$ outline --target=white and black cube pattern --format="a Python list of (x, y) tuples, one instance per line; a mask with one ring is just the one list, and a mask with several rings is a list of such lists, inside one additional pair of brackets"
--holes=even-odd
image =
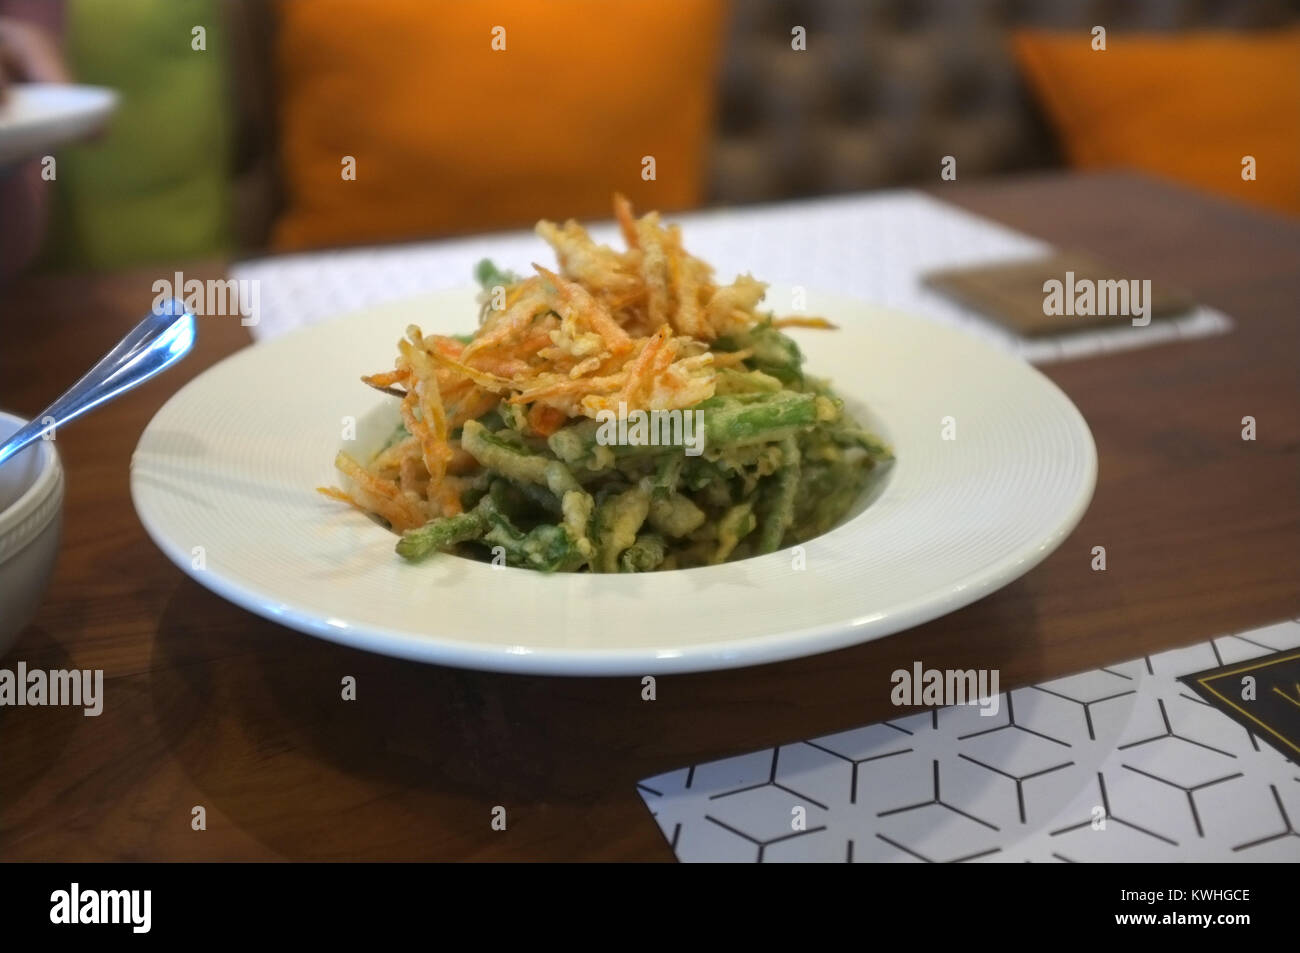
[(1200, 699), (1178, 680), (1179, 676), (1300, 646), (1300, 621), (1290, 621), (1002, 694), (997, 716), (981, 716), (979, 707), (954, 706), (670, 772), (641, 782), (638, 790), (681, 861), (849, 861), (1300, 861), (1300, 767)]

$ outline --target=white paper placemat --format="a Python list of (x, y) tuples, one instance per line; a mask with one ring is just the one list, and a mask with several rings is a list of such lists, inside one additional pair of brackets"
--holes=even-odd
[(1001, 694), (997, 716), (981, 716), (978, 707), (952, 706), (646, 778), (637, 787), (679, 860), (711, 862), (1020, 861), (1300, 861), (1300, 766), (1197, 697), (1178, 677), (1300, 646), (1299, 619)]
[[(747, 271), (762, 281), (846, 294), (964, 328), (1031, 361), (1040, 363), (1227, 331), (1233, 324), (1223, 313), (1203, 307), (1177, 319), (1154, 321), (1145, 327), (1122, 326), (1049, 339), (1027, 340), (990, 322), (976, 312), (922, 286), (919, 276), (931, 270), (1039, 256), (1051, 246), (916, 191), (890, 191), (865, 195), (667, 216), (683, 226), (686, 247), (714, 265), (722, 278)], [(552, 251), (529, 231), (439, 242), (281, 256), (238, 263), (232, 270), (232, 278), (260, 281), (260, 315), (252, 331), (259, 340), (382, 302), (471, 283), (473, 265), (486, 256), (513, 270), (525, 271), (530, 262), (553, 263)], [(617, 231), (611, 223), (593, 228), (596, 239), (618, 246)], [(770, 302), (780, 312), (782, 302)]]

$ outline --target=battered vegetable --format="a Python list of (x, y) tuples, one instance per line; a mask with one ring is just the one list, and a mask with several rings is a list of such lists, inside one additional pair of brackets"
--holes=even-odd
[(804, 374), (802, 352), (781, 327), (832, 328), (820, 317), (777, 318), (757, 310), (766, 287), (747, 275), (718, 285), (708, 265), (684, 251), (677, 226), (662, 227), (656, 212), (636, 219), (626, 201), (616, 196), (615, 212), (628, 249), (621, 252), (595, 243), (578, 223), (538, 223), (537, 232), (557, 251), (558, 273), (537, 265), (527, 278), (484, 261), (474, 270), (482, 288), (480, 326), (472, 335), (427, 336), (409, 327), (393, 370), (361, 378), (399, 400), (402, 424), (378, 453), (365, 464), (342, 452), (335, 462), (351, 485), (320, 491), (374, 516), (400, 535), (396, 553), (414, 563), (442, 550), (538, 571), (639, 572), (704, 565), (772, 552), (827, 531), (855, 505), (875, 469), (893, 457), (881, 440), (852, 421), (827, 383)]

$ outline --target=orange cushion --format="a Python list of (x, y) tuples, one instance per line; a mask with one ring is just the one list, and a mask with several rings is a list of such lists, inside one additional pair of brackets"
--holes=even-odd
[[(641, 208), (683, 208), (699, 203), (714, 102), (715, 69), (721, 46), (725, 0), (674, 0), (670, 10), (659, 0), (537, 2), (533, 0), (366, 0), (280, 0), (276, 50), (283, 181), (288, 205), (273, 230), (273, 245), (283, 249), (532, 224), (537, 218), (608, 217), (612, 192), (622, 191)], [(355, 157), (356, 180), (341, 178), (343, 156)], [(644, 156), (655, 157), (655, 180), (642, 180)], [(492, 49), (494, 27), (504, 27), (505, 51)]]
[[(1106, 51), (1093, 51), (1089, 31), (1066, 34), (1031, 31), (1017, 33), (1013, 39), (1017, 58), (1062, 139), (1068, 159), (1075, 167), (1129, 166), (1300, 216), (1300, 29), (1264, 33), (1194, 33), (1175, 36), (1108, 34)], [(1256, 158), (1255, 182), (1242, 180), (1244, 156)]]

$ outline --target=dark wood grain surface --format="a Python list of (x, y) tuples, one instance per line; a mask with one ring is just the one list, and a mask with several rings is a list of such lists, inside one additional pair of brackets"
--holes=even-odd
[[(637, 779), (694, 762), (856, 726), (899, 714), (888, 702), (889, 673), (920, 659), (930, 667), (998, 668), (1004, 689), (1299, 615), (1300, 511), (1300, 224), (1131, 176), (1052, 176), (934, 189), (940, 197), (1060, 245), (1089, 251), (1123, 266), (1125, 273), (1173, 281), (1235, 318), (1233, 333), (1048, 366), (1045, 372), (1074, 399), (1093, 429), (1101, 461), (1096, 496), (1078, 530), (1040, 567), (984, 601), (901, 635), (818, 657), (743, 670), (659, 678), (657, 701), (642, 702), (638, 678), (572, 679), (482, 674), (400, 662), (329, 644), (264, 621), (221, 600), (180, 573), (150, 544), (134, 514), (127, 489), (130, 453), (153, 412), (185, 381), (249, 342), (237, 318), (202, 318), (197, 351), (185, 364), (57, 436), (68, 479), (65, 534), (53, 582), (38, 617), (0, 666), (104, 669), (107, 698), (100, 718), (60, 708), (0, 708), (0, 859), (671, 859), (671, 853), (633, 788)], [(182, 267), (188, 277), (219, 277), (222, 264), (166, 263), (157, 268), (109, 275), (28, 277), (0, 293), (0, 407), (33, 415), (149, 308), (152, 280)], [(1106, 546), (1108, 571), (1090, 571), (1090, 549)], [(358, 680), (357, 702), (338, 698), (344, 674)], [(1259, 422), (1256, 442), (1240, 439), (1245, 414)], [(192, 807), (207, 811), (207, 831), (191, 830)], [(507, 830), (489, 826), (496, 805), (507, 808)]]

